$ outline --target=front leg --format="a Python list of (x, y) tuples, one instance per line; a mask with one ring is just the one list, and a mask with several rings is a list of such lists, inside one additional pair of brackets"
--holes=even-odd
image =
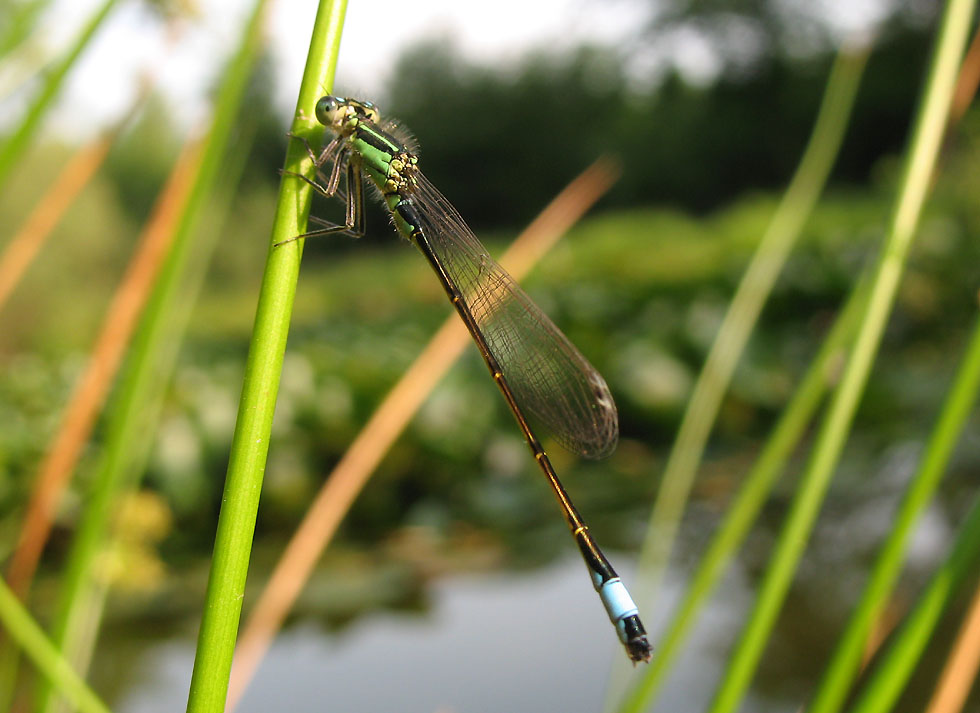
[[(280, 169), (280, 174), (297, 177), (304, 181), (322, 195), (331, 198), (337, 193), (339, 183), (341, 168), (345, 162), (348, 152), (343, 146), (341, 137), (335, 137), (323, 150), (318, 157), (307, 139), (287, 131), (287, 136), (291, 139), (300, 141), (303, 145), (315, 168), (317, 178), (321, 183), (297, 172)], [(328, 163), (332, 164), (329, 178), (320, 170)]]
[[(325, 226), (321, 228), (306, 232), (275, 244), (274, 248), (301, 238), (314, 237), (339, 233), (347, 233), (356, 238), (362, 237), (364, 233), (363, 188), (360, 167), (356, 160), (347, 160), (347, 208), (344, 225), (332, 224), (321, 219), (311, 216), (312, 221)], [(337, 183), (339, 179), (334, 183), (332, 192), (327, 193), (324, 187), (300, 174), (293, 174), (303, 179), (324, 195), (331, 197), (337, 192)], [(339, 175), (339, 169), (335, 168), (333, 172)], [(341, 164), (338, 159), (334, 166)]]

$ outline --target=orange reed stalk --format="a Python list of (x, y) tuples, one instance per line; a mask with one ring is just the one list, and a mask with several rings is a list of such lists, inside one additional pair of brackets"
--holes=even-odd
[(154, 85), (152, 75), (148, 74), (142, 80), (139, 90), (127, 110), (117, 122), (100, 136), (76, 152), (65, 164), (61, 172), (0, 255), (0, 310), (46, 240), (69, 208), (103, 163), (114, 141), (132, 121), (144, 104)]
[(17, 546), (7, 572), (7, 584), (24, 600), (42, 551), (50, 533), (56, 505), (67, 487), (83, 446), (87, 441), (167, 250), (173, 235), (174, 223), (186, 198), (200, 155), (200, 141), (193, 140), (186, 143), (143, 231), (138, 247), (108, 310), (86, 370), (76, 385), (57, 432), (39, 469)]
[(76, 152), (66, 163), (61, 172), (24, 222), (21, 228), (7, 245), (0, 257), (0, 309), (2, 307), (45, 241), (84, 187), (88, 184), (103, 162), (116, 136), (111, 133), (99, 137)]
[(945, 665), (939, 681), (925, 713), (957, 713), (962, 710), (967, 697), (977, 678), (978, 669), (980, 669), (980, 587), (975, 594), (969, 610)]
[(954, 94), (948, 124), (952, 126), (957, 125), (975, 97), (980, 83), (980, 29), (974, 36), (963, 61)]

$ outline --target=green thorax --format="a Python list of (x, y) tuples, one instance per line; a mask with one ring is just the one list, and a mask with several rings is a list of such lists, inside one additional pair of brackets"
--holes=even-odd
[(348, 139), (348, 144), (354, 153), (360, 157), (361, 164), (374, 184), (380, 189), (390, 207), (397, 203), (397, 199), (392, 203), (391, 198), (400, 193), (411, 183), (416, 169), (417, 157), (404, 143), (387, 131), (367, 121), (358, 121)]

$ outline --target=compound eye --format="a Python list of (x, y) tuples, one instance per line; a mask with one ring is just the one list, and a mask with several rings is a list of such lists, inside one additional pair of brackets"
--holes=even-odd
[(329, 125), (333, 123), (333, 118), (340, 107), (340, 102), (335, 96), (325, 96), (318, 99), (315, 109), (315, 114), (318, 121), (325, 125)]

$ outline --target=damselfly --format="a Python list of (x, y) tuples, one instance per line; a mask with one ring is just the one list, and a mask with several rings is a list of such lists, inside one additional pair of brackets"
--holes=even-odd
[(626, 588), (598, 546), (561, 483), (541, 443), (532, 430), (528, 414), (545, 425), (567, 449), (592, 459), (610, 455), (618, 440), (618, 418), (614, 401), (603, 378), (504, 270), (491, 257), (448, 200), (420, 173), (414, 139), (391, 121), (385, 121), (372, 103), (325, 95), (316, 104), (316, 118), (335, 135), (318, 155), (306, 144), (317, 171), (317, 181), (296, 174), (326, 197), (337, 196), (342, 173), (346, 174), (347, 213), (343, 226), (312, 218), (321, 227), (297, 237), (344, 233), (361, 236), (364, 230), (362, 173), (377, 187), (399, 233), (416, 246), (429, 263), (471, 335), (521, 429), (537, 463), (552, 487), (591, 575), (593, 583), (632, 661), (649, 661), (651, 649), (637, 609)]

